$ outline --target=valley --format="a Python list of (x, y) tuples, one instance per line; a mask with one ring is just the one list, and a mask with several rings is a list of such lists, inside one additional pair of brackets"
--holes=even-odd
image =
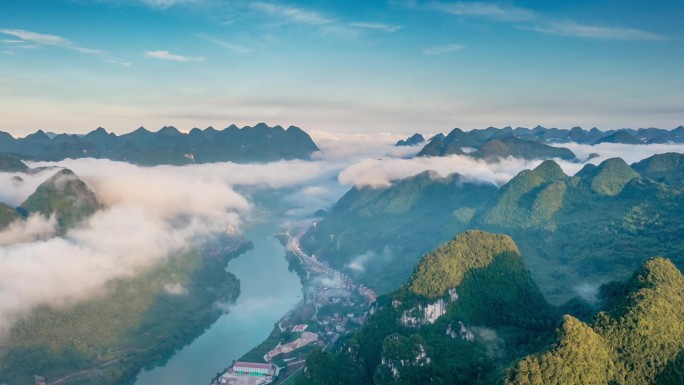
[[(107, 232), (109, 221), (123, 213), (136, 222), (141, 214), (121, 203), (123, 199), (140, 206), (138, 192), (113, 199), (93, 169), (88, 160), (68, 161), (80, 172), (6, 156), (7, 173), (15, 188), (38, 186), (4, 210), (6, 234), (17, 232), (24, 238), (4, 241), (21, 248), (63, 243), (89, 248), (92, 255), (129, 264), (151, 259), (156, 262), (138, 265), (136, 275), (114, 268), (105, 285), (90, 298), (54, 306), (49, 302), (36, 306), (14, 323), (0, 357), (0, 371), (8, 383), (29, 383), (36, 373), (48, 384), (147, 384), (230, 383), (251, 380), (252, 370), (269, 372), (264, 383), (328, 384), (434, 383), (522, 384), (538, 375), (529, 365), (543, 365), (557, 356), (543, 353), (548, 346), (561, 357), (567, 353), (556, 347), (577, 329), (591, 341), (590, 327), (603, 336), (619, 333), (632, 338), (625, 326), (614, 326), (600, 314), (611, 315), (630, 285), (620, 287), (635, 269), (664, 269), (667, 280), (676, 279), (681, 261), (681, 153), (664, 153), (647, 157), (630, 165), (620, 158), (593, 157), (591, 162), (552, 160), (523, 160), (505, 183), (499, 184), (465, 175), (427, 170), (393, 182), (387, 187), (353, 186), (336, 202), (323, 207), (308, 203), (308, 193), (338, 187), (337, 172), (290, 184), (266, 186), (258, 178), (241, 176), (242, 170), (264, 172), (281, 163), (242, 166), (216, 164), (207, 169), (224, 176), (223, 167), (231, 167), (242, 180), (212, 196), (229, 205), (217, 211), (207, 210), (202, 196), (191, 205), (162, 201), (160, 207), (143, 197), (144, 216), (159, 215), (160, 234), (154, 234), (152, 251), (180, 235), (188, 240), (127, 262), (118, 255), (137, 249), (148, 250), (144, 237), (128, 236), (138, 247), (109, 240), (107, 254), (100, 255), (100, 245), (87, 243), (93, 232)], [(610, 374), (630, 378), (630, 372), (611, 370), (636, 358), (615, 355), (631, 342), (617, 339), (600, 346)], [(179, 177), (200, 184), (189, 166), (165, 168), (124, 166), (149, 177), (154, 184), (168, 171), (172, 186)], [(639, 379), (678, 378), (676, 346)], [(465, 154), (443, 154), (446, 162), (469, 161), (496, 168), (513, 159), (481, 159)], [(680, 323), (677, 304), (668, 316), (675, 330)], [(309, 164), (324, 169), (338, 160), (312, 160)], [(600, 378), (604, 366), (592, 369)], [(422, 163), (423, 155), (407, 159)], [(220, 200), (235, 193), (239, 199)], [(217, 188), (212, 180), (205, 191)], [(666, 258), (652, 263), (655, 254)]]

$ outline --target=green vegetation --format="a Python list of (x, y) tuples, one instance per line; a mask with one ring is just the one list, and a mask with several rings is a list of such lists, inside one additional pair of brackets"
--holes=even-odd
[(512, 156), (513, 157), (528, 159), (542, 159), (557, 158), (567, 160), (576, 160), (575, 154), (570, 149), (559, 147), (555, 147), (535, 141), (529, 140), (525, 140), (514, 137), (507, 137), (499, 140), (495, 139), (489, 141), (479, 147), (477, 151), (472, 154), (475, 157), (487, 160), (495, 160)]
[(684, 154), (674, 153), (666, 153), (653, 156), (632, 165), (632, 168), (644, 177), (648, 177), (660, 182), (669, 183), (679, 183), (684, 182)]
[(379, 384), (390, 384), (399, 385), (422, 384), (429, 383), (432, 377), (434, 368), (430, 364), (429, 356), (431, 352), (426, 350), (428, 346), (424, 338), (417, 334), (413, 334), (407, 337), (396, 333), (385, 338), (383, 342), (382, 355), (382, 363), (378, 367), (374, 376), (374, 383)]
[(263, 342), (252, 349), (236, 361), (259, 362), (265, 362), (263, 357), (271, 350), (276, 347), (278, 343), (285, 342), (290, 342), (285, 340), (285, 334), (280, 330), (277, 323), (267, 338)]
[[(455, 175), (444, 179), (430, 177), (429, 171), (405, 180), (385, 189), (352, 188), (337, 204), (329, 214), (303, 237), (301, 243), (306, 251), (353, 275), (356, 280), (384, 293), (391, 292), (409, 278), (420, 256), (436, 248), (457, 233), (472, 229), (508, 234), (518, 246), (537, 283), (549, 301), (560, 304), (578, 295), (577, 285), (589, 284), (597, 288), (601, 283), (625, 279), (649, 256), (659, 255), (669, 258), (680, 268), (684, 267), (684, 244), (680, 241), (684, 230), (684, 183), (678, 178), (682, 155), (655, 155), (633, 166), (646, 174), (641, 176), (621, 159), (609, 159), (598, 166), (588, 165), (574, 176), (567, 176), (554, 161), (545, 161), (534, 169), (523, 171), (498, 190), (492, 185), (471, 185)], [(354, 270), (359, 264), (364, 270)]]
[(24, 173), (29, 171), (29, 167), (17, 157), (7, 154), (0, 153), (0, 172), (20, 172)]
[[(453, 384), (488, 384), (500, 377), (503, 370), (513, 360), (538, 349), (545, 344), (553, 329), (555, 310), (547, 304), (523, 263), (515, 245), (508, 236), (471, 231), (460, 235), (434, 252), (423, 257), (409, 282), (389, 296), (379, 298), (380, 307), (359, 332), (337, 348), (337, 354), (318, 352), (309, 356), (302, 384), (413, 384), (420, 383)], [(451, 295), (448, 290), (455, 287), (459, 298), (447, 306), (446, 313), (433, 322), (414, 326), (404, 326), (400, 320), (403, 313), (443, 298), (448, 302)]]
[[(446, 384), (568, 385), (605, 384), (644, 385), (684, 384), (684, 277), (669, 260), (658, 258), (648, 260), (626, 282), (605, 284), (601, 289), (600, 306), (605, 310), (594, 316), (591, 326), (570, 315), (565, 315), (551, 340), (553, 327), (560, 312), (547, 304), (530, 275), (510, 237), (473, 231), (458, 236), (451, 242), (423, 258), (409, 283), (389, 296), (380, 298), (380, 308), (360, 331), (337, 348), (337, 353), (318, 352), (310, 355), (300, 385), (325, 384), (414, 384), (423, 383)], [(405, 311), (427, 303), (443, 289), (444, 296), (454, 283), (459, 297), (436, 322), (404, 327), (400, 320)], [(455, 324), (473, 332), (472, 339), (453, 334)]]
[(580, 178), (582, 183), (586, 184), (590, 190), (599, 194), (613, 196), (619, 194), (626, 185), (633, 180), (641, 176), (623, 160), (620, 158), (612, 158), (606, 160), (596, 167), (584, 167), (576, 176)]
[(40, 130), (23, 138), (16, 139), (5, 133), (0, 131), (0, 152), (5, 151), (36, 159), (50, 161), (58, 161), (69, 158), (102, 158), (123, 161), (150, 166), (164, 164), (176, 165), (230, 161), (237, 162), (265, 162), (286, 159), (308, 159), (312, 153), (319, 150), (307, 133), (295, 126), (285, 129), (281, 126), (269, 127), (262, 122), (252, 127), (239, 128), (233, 125), (219, 131), (211, 127), (204, 130), (194, 129), (185, 134), (172, 127), (164, 127), (156, 132), (151, 132), (142, 127), (132, 132), (118, 136), (103, 129), (99, 128), (83, 136), (64, 134), (57, 135), (52, 138)]
[[(224, 269), (228, 260), (246, 250), (249, 244), (243, 244), (232, 253), (203, 258), (197, 253), (190, 253), (172, 258), (170, 262), (134, 278), (112, 282), (104, 292), (92, 299), (69, 306), (51, 308), (43, 307), (36, 309), (30, 316), (14, 325), (9, 338), (0, 349), (0, 377), (7, 383), (27, 383), (36, 372), (51, 379), (83, 371), (83, 375), (95, 384), (122, 384), (134, 379), (140, 369), (154, 365), (191, 341), (213, 323), (223, 312), (215, 303), (235, 300), (239, 292), (239, 281)], [(169, 290), (170, 286), (184, 290)]]
[(492, 263), (494, 257), (506, 252), (518, 253), (517, 247), (509, 237), (504, 235), (488, 235), (479, 231), (468, 231), (457, 236), (454, 240), (441, 247), (437, 250), (423, 257), (412, 277), (409, 284), (410, 290), (417, 294), (430, 298), (435, 298), (443, 295), (447, 289), (459, 286), (466, 272), (478, 268), (482, 268)]
[(533, 227), (554, 228), (555, 224), (551, 216), (560, 209), (567, 187), (562, 181), (568, 178), (559, 166), (553, 161), (546, 161), (532, 170), (524, 170), (502, 187), (496, 202), (487, 212), (483, 220), (483, 224), (525, 229)]
[(614, 354), (607, 348), (604, 340), (587, 325), (571, 316), (565, 315), (562, 325), (557, 332), (557, 342), (546, 352), (537, 356), (527, 357), (516, 364), (515, 368), (508, 373), (505, 381), (505, 385), (574, 385), (592, 385), (609, 384), (614, 372)]
[(346, 269), (345, 273), (350, 273), (357, 279), (381, 292), (388, 292), (395, 289), (408, 278), (421, 255), (434, 249), (457, 233), (466, 229), (475, 212), (484, 208), (498, 194), (495, 185), (470, 183), (457, 174), (441, 178), (428, 171), (404, 180), (388, 189), (354, 188), (343, 196), (329, 215), (301, 238), (302, 247), (310, 254), (320, 256), (336, 268), (344, 269), (358, 258), (362, 269)]
[(28, 213), (32, 213), (36, 212), (48, 216), (55, 214), (60, 227), (63, 231), (67, 228), (73, 226), (99, 209), (100, 205), (95, 195), (89, 187), (71, 171), (67, 169), (63, 169), (41, 184), (34, 193), (30, 195), (20, 208)]
[(22, 218), (15, 209), (5, 204), (0, 202), (0, 230), (7, 226), (12, 222), (16, 220)]
[(684, 384), (684, 368), (682, 358), (684, 350), (684, 277), (670, 261), (660, 258), (648, 260), (625, 284), (612, 284), (604, 287), (603, 294), (607, 310), (598, 314), (591, 327), (572, 317), (566, 315), (555, 342), (546, 352), (527, 357), (516, 364), (507, 374), (505, 380), (505, 385), (548, 384), (578, 385), (583, 384), (623, 384), (627, 385), (668, 384)]
[(456, 128), (445, 137), (437, 137), (429, 142), (420, 152), (417, 156), (434, 156), (465, 155), (464, 148), (476, 149), (469, 156), (493, 161), (508, 157), (515, 157), (527, 159), (541, 159), (558, 158), (568, 160), (576, 160), (575, 154), (567, 148), (550, 146), (538, 138), (533, 137), (521, 138), (510, 130), (490, 134), (480, 130), (473, 130), (466, 132)]

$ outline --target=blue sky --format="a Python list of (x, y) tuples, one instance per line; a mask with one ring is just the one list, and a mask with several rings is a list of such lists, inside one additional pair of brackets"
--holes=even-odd
[(653, 126), (671, 128), (684, 123), (684, 4), (680, 1), (399, 1), (323, 1), (119, 0), (0, 0), (0, 129), (20, 136), (38, 129), (60, 132), (87, 132), (99, 126), (123, 133), (143, 125), (151, 130), (170, 124), (186, 131), (193, 127), (244, 125), (263, 121), (270, 124), (297, 125), (305, 129), (345, 132), (436, 132), (458, 127), (517, 126), (598, 127), (603, 129)]

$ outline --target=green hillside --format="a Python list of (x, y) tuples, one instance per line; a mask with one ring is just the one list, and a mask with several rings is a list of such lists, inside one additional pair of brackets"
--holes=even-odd
[[(53, 381), (66, 375), (82, 373), (68, 383), (81, 383), (111, 385), (129, 383), (143, 367), (160, 361), (197, 337), (221, 315), (222, 311), (214, 304), (218, 301), (230, 302), (239, 295), (239, 281), (231, 274), (225, 271), (227, 261), (249, 248), (249, 244), (237, 242), (231, 252), (209, 257), (192, 252), (172, 257), (170, 262), (131, 278), (110, 282), (105, 293), (74, 305), (56, 308), (44, 306), (34, 310), (32, 314), (14, 325), (7, 340), (0, 342), (0, 382), (11, 384), (31, 383), (33, 375), (38, 373)], [(182, 292), (169, 290), (169, 286), (183, 288)]]
[[(354, 188), (342, 197), (331, 212), (301, 238), (302, 247), (309, 252), (321, 257), (336, 267), (385, 292), (393, 290), (408, 278), (421, 255), (435, 248), (458, 232), (466, 229), (475, 212), (483, 209), (496, 195), (497, 189), (494, 185), (473, 183), (456, 174), (442, 178), (430, 172), (425, 172), (399, 182), (388, 189)], [(357, 260), (364, 270), (348, 268)]]
[(554, 172), (552, 177), (541, 177), (539, 168), (522, 172), (501, 189), (499, 197), (489, 210), (483, 213), (477, 227), (508, 234), (516, 241), (542, 290), (553, 303), (560, 303), (575, 295), (572, 285), (584, 282), (601, 283), (625, 278), (649, 256), (660, 255), (670, 258), (680, 266), (684, 266), (684, 245), (681, 241), (684, 225), (680, 219), (684, 212), (684, 183), (660, 183), (648, 178), (643, 178), (621, 159), (609, 159), (597, 166), (587, 166), (573, 177)]
[(684, 367), (681, 362), (684, 349), (684, 277), (670, 261), (660, 258), (655, 258), (647, 261), (627, 282), (604, 287), (604, 300), (608, 306), (607, 310), (598, 314), (594, 320), (591, 327), (569, 316), (565, 317), (554, 343), (547, 351), (527, 357), (516, 364), (507, 374), (505, 380), (505, 385), (560, 384), (566, 385), (605, 384), (643, 385), (654, 384), (684, 384)]
[(648, 177), (661, 182), (670, 183), (677, 183), (684, 182), (684, 154), (674, 153), (666, 153), (664, 154), (658, 154), (643, 160), (632, 165), (632, 168), (644, 177)]
[(76, 224), (85, 218), (91, 215), (101, 207), (97, 198), (90, 188), (70, 170), (63, 169), (41, 184), (34, 193), (29, 196), (25, 202), (21, 204), (20, 209), (28, 213), (40, 213), (46, 216), (55, 214), (61, 229), (65, 229)]
[[(430, 382), (440, 384), (467, 384), (490, 383), (515, 358), (540, 348), (553, 329), (555, 310), (546, 303), (523, 263), (516, 246), (508, 236), (472, 231), (459, 235), (443, 246), (422, 258), (407, 284), (384, 299), (381, 308), (369, 318), (362, 330), (337, 349), (337, 354), (319, 353), (309, 357), (302, 384), (410, 384)], [(432, 322), (427, 321), (417, 324), (406, 324), (403, 320), (407, 314), (421, 318), (421, 309), (438, 300), (444, 300), (447, 304), (445, 313)], [(343, 372), (336, 370), (338, 366), (345, 368)]]
[[(542, 291), (552, 303), (561, 304), (580, 293), (580, 284), (595, 289), (602, 283), (626, 278), (649, 256), (659, 255), (669, 258), (679, 267), (684, 267), (684, 244), (680, 241), (684, 230), (684, 184), (676, 175), (682, 171), (678, 157), (666, 154), (654, 156), (634, 165), (644, 172), (643, 176), (621, 159), (608, 159), (597, 166), (587, 165), (574, 176), (567, 176), (554, 161), (545, 161), (534, 169), (521, 172), (498, 190), (494, 186), (453, 182), (461, 179), (430, 178), (428, 173), (401, 181), (386, 189), (352, 189), (340, 200), (326, 217), (302, 237), (301, 242), (305, 250), (355, 276), (359, 281), (385, 293), (397, 288), (409, 277), (420, 256), (450, 239), (449, 234), (474, 229), (508, 234), (517, 244)], [(365, 271), (354, 271), (349, 267), (369, 250), (374, 252), (366, 257)], [(583, 293), (589, 301), (593, 294)]]
[(17, 157), (7, 154), (0, 153), (0, 172), (25, 172), (29, 171), (29, 167)]
[[(447, 136), (435, 137), (419, 152), (418, 156), (437, 156), (460, 155), (467, 154), (475, 158), (495, 161), (509, 157), (528, 159), (546, 159), (557, 158), (567, 160), (576, 160), (575, 154), (567, 148), (551, 146), (543, 138), (533, 137), (521, 137), (518, 133), (514, 133), (510, 128), (492, 132), (477, 130), (465, 131), (455, 128)], [(467, 148), (472, 150), (466, 152)]]
[(0, 202), (0, 230), (7, 226), (13, 221), (22, 218), (15, 209), (5, 204)]
[[(588, 324), (571, 315), (560, 316), (559, 310), (547, 304), (526, 268), (512, 240), (506, 236), (474, 231), (461, 234), (445, 245), (422, 259), (409, 283), (387, 297), (381, 298), (380, 307), (359, 332), (327, 352), (317, 352), (308, 357), (300, 385), (325, 384), (452, 384), (559, 385), (614, 384), (671, 385), (684, 383), (684, 277), (669, 260), (658, 258), (648, 260), (624, 283), (613, 282), (602, 287), (599, 304), (603, 310)], [(432, 322), (405, 324), (406, 314), (420, 317), (420, 309), (439, 298), (448, 303), (446, 313)], [(554, 337), (552, 329), (561, 320)], [(459, 298), (453, 300), (454, 289)], [(419, 294), (428, 291), (429, 297)]]

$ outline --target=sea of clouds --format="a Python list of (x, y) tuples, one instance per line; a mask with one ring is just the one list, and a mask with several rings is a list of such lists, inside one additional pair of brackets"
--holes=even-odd
[[(106, 282), (140, 274), (207, 240), (222, 226), (231, 225), (241, 229), (248, 224), (255, 207), (249, 196), (239, 192), (241, 187), (256, 189), (287, 189), (288, 193), (284, 200), (291, 209), (286, 213), (295, 219), (307, 216), (319, 209), (329, 208), (351, 187), (386, 188), (396, 181), (430, 169), (443, 176), (456, 172), (472, 181), (502, 185), (522, 170), (535, 167), (541, 162), (510, 158), (495, 162), (487, 162), (464, 156), (429, 158), (414, 158), (420, 147), (393, 147), (400, 136), (387, 134), (335, 134), (312, 131), (312, 136), (321, 149), (310, 161), (283, 161), (264, 164), (217, 163), (196, 165), (144, 167), (102, 159), (84, 159), (29, 163), (31, 167), (46, 167), (34, 173), (0, 173), (0, 202), (17, 207), (43, 182), (62, 168), (72, 169), (94, 191), (104, 208), (78, 226), (60, 236), (55, 218), (32, 214), (26, 221), (17, 222), (0, 232), (0, 336), (9, 330), (12, 324), (39, 305), (65, 306), (105, 293)], [(564, 144), (584, 160), (591, 152), (601, 155), (589, 161), (595, 164), (610, 157), (619, 156), (632, 163), (657, 153), (684, 152), (684, 145), (633, 145), (603, 144), (595, 146)], [(566, 173), (574, 175), (584, 164), (563, 161), (559, 163)], [(370, 256), (362, 255), (356, 261), (360, 267)]]

